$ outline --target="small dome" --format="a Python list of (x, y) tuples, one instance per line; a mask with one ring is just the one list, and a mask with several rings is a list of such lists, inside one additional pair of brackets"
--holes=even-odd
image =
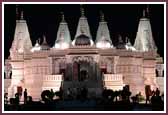
[(91, 45), (91, 41), (89, 37), (83, 34), (80, 35), (76, 38), (75, 45)]
[(99, 48), (104, 49), (108, 48), (112, 48), (110, 41), (106, 40), (100, 40), (102, 41), (98, 41), (96, 44), (96, 47)]
[(41, 47), (38, 42), (38, 40), (36, 40), (36, 44), (35, 45), (31, 50), (31, 52), (38, 51), (40, 51)]
[(124, 43), (121, 35), (119, 35), (118, 38), (118, 43), (116, 47), (118, 49), (127, 49), (125, 47), (125, 43)]
[(49, 50), (51, 48), (47, 45), (49, 44), (42, 44), (41, 46), (41, 50)]

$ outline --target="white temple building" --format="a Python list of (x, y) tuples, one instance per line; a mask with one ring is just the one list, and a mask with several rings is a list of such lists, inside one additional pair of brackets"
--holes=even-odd
[[(108, 89), (117, 90), (122, 90), (123, 86), (128, 85), (132, 95), (134, 95), (140, 92), (145, 96), (145, 87), (149, 85), (152, 90), (158, 88), (163, 90), (163, 78), (161, 76), (158, 83), (156, 75), (156, 70), (159, 71), (159, 75), (163, 76), (163, 61), (161, 57), (158, 58), (157, 49), (152, 35), (152, 31), (150, 23), (150, 19), (144, 15), (139, 21), (138, 29), (134, 45), (133, 46), (127, 37), (126, 43), (123, 41), (121, 36), (119, 36), (118, 41), (119, 41), (117, 46), (114, 46), (110, 34), (107, 23), (104, 18), (104, 14), (102, 12), (99, 24), (95, 41), (93, 41), (88, 22), (84, 12), (84, 10), (81, 6), (81, 16), (79, 19), (75, 37), (73, 39), (70, 35), (68, 24), (65, 19), (62, 13), (62, 20), (59, 25), (58, 29), (57, 36), (54, 46), (50, 47), (47, 43), (45, 35), (43, 38), (43, 42), (41, 45), (37, 40), (35, 45), (33, 47), (30, 37), (28, 27), (22, 11), (20, 19), (16, 20), (16, 26), (15, 33), (12, 45), (10, 49), (10, 54), (9, 58), (5, 60), (5, 70), (4, 91), (8, 93), (9, 97), (14, 97), (16, 92), (26, 88), (28, 92), (28, 95), (32, 96), (33, 100), (40, 100), (42, 91), (48, 89), (48, 90), (52, 89), (57, 92), (61, 86), (65, 91), (69, 88), (75, 89), (84, 87), (88, 89), (90, 97), (99, 97), (104, 87)], [(162, 61), (158, 61), (159, 58)]]

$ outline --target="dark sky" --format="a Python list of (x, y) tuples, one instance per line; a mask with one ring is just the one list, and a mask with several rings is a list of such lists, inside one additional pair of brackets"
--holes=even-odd
[[(61, 19), (60, 14), (63, 11), (70, 30), (71, 39), (74, 39), (78, 22), (80, 15), (80, 5), (57, 5), (53, 4), (47, 5), (34, 5), (20, 5), (20, 9), (24, 9), (24, 16), (27, 21), (28, 27), (33, 46), (36, 40), (44, 35), (46, 36), (48, 44), (51, 46), (53, 46), (55, 42), (59, 23)], [(139, 20), (142, 16), (143, 9), (145, 9), (147, 5), (140, 4), (136, 5), (134, 4), (130, 5), (126, 4), (113, 4), (99, 5), (93, 4), (91, 5), (85, 5), (83, 6), (85, 10), (85, 15), (88, 19), (88, 21), (93, 39), (95, 40), (100, 17), (100, 10), (104, 12), (105, 16), (105, 20), (108, 22), (108, 26), (110, 31), (111, 38), (114, 45), (116, 44), (117, 37), (119, 34), (123, 36), (123, 41), (126, 35), (130, 38), (132, 45), (135, 39), (138, 26)], [(155, 42), (158, 48), (158, 53), (162, 56), (164, 56), (164, 5), (149, 5), (150, 17), (153, 35)], [(16, 21), (15, 5), (6, 4), (4, 8), (4, 40), (5, 58), (7, 58), (9, 54), (9, 50), (11, 46), (14, 35), (15, 25), (16, 25)]]

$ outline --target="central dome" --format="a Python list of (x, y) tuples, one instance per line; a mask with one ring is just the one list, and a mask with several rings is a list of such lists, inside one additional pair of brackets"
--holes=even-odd
[(80, 35), (76, 38), (75, 45), (91, 45), (91, 41), (89, 37), (83, 34)]

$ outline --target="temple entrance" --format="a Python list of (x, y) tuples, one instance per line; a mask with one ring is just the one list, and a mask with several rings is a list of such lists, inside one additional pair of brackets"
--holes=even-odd
[[(72, 92), (73, 98), (77, 98), (78, 96), (78, 94), (83, 94), (81, 93), (83, 90), (88, 92), (87, 95), (88, 98), (96, 97), (100, 97), (103, 88), (103, 84), (101, 76), (101, 71), (99, 67), (97, 62), (95, 62), (93, 57), (91, 56), (75, 56), (72, 58), (71, 69), (70, 67), (68, 68), (71, 78), (70, 80), (65, 80), (63, 84), (63, 88), (65, 92), (70, 91)], [(66, 97), (66, 94), (65, 95)]]
[(79, 81), (88, 81), (86, 80), (90, 77), (88, 77), (88, 73), (87, 70), (81, 70), (80, 72), (80, 76)]
[[(72, 80), (80, 81), (80, 82), (84, 81), (88, 81), (91, 75), (92, 72), (93, 74), (92, 69), (92, 68), (89, 62), (84, 61), (80, 61), (78, 62), (74, 62), (73, 66), (74, 64), (73, 69), (73, 73), (74, 79)], [(89, 73), (90, 71), (90, 75)]]
[(95, 78), (97, 76), (94, 76), (94, 72), (95, 68), (93, 65), (93, 59), (90, 57), (86, 57), (80, 58), (78, 57), (74, 59), (73, 64), (73, 80), (76, 81), (82, 82), (87, 81), (88, 81)]
[(78, 81), (83, 82), (84, 81), (88, 81), (89, 79), (89, 74), (88, 74), (90, 68), (90, 70), (91, 73), (92, 69), (91, 70), (90, 67), (91, 69), (90, 64), (89, 62), (81, 61), (82, 62), (78, 62)]

